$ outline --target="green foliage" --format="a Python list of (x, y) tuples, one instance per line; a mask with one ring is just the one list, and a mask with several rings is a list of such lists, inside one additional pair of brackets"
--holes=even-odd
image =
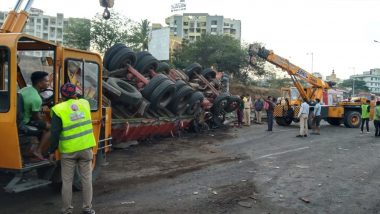
[(64, 40), (65, 46), (73, 48), (75, 48), (83, 50), (87, 50), (90, 48), (91, 32), (91, 21), (87, 19), (75, 18), (69, 18), (69, 23), (67, 28), (65, 28), (64, 36)]
[(366, 85), (365, 81), (361, 80), (356, 80), (356, 78), (353, 84), (353, 79), (349, 79), (345, 80), (337, 86), (345, 88), (353, 90), (352, 89), (354, 83), (355, 91), (357, 92), (361, 91), (362, 92), (369, 92), (369, 90), (367, 86)]
[(127, 43), (128, 39), (128, 35), (127, 30), (131, 21), (128, 19), (122, 16), (118, 13), (114, 11), (111, 11), (111, 18), (107, 20), (103, 19), (102, 14), (98, 12), (91, 21), (91, 41), (95, 49), (101, 53), (103, 53), (109, 48), (113, 45), (117, 43)]
[(183, 41), (182, 48), (176, 50), (174, 54), (173, 64), (178, 68), (184, 68), (194, 62), (198, 62), (200, 64), (204, 67), (209, 67), (213, 66), (217, 70), (231, 73), (235, 76), (242, 76), (240, 69), (247, 66), (247, 52), (241, 48), (239, 41), (230, 36), (226, 35), (215, 35), (205, 34), (196, 41), (194, 42)]
[(131, 34), (128, 39), (129, 46), (135, 51), (140, 51), (147, 50), (148, 48), (149, 37), (150, 27), (149, 29), (150, 22), (146, 19), (145, 19), (133, 26), (132, 26), (131, 30)]
[(268, 83), (271, 88), (274, 88), (279, 89), (285, 87), (289, 87), (293, 86), (293, 83), (291, 79), (289, 78), (282, 78), (280, 79), (275, 78), (268, 80)]

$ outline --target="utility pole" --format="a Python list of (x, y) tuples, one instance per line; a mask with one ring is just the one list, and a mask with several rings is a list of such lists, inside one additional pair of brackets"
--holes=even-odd
[(355, 93), (355, 75), (356, 71), (355, 73), (355, 67), (351, 67), (349, 68), (353, 69), (354, 74), (352, 80), (353, 80), (352, 89), (352, 96), (350, 97), (353, 97)]

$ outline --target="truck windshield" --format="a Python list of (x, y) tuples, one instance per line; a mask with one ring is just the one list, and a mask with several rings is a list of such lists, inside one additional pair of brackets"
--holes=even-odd
[(10, 58), (10, 54), (9, 49), (4, 47), (0, 47), (0, 113), (8, 112), (9, 111), (10, 103), (10, 92), (9, 94), (10, 88), (10, 82), (9, 78), (10, 78), (9, 66)]

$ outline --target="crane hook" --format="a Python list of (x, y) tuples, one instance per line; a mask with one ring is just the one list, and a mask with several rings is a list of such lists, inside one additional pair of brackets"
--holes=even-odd
[(110, 13), (107, 7), (105, 7), (105, 9), (103, 13), (103, 18), (107, 20), (110, 18)]

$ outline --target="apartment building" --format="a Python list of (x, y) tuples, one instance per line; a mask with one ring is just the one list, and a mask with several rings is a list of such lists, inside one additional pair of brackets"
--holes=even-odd
[[(59, 13), (55, 16), (44, 15), (43, 11), (35, 8), (31, 8), (29, 12), (29, 18), (23, 32), (30, 35), (46, 40), (56, 43), (63, 43), (64, 26), (68, 26), (67, 25), (68, 20), (65, 19), (63, 13)], [(6, 18), (7, 12), (0, 12), (0, 25), (2, 25)], [(28, 52), (28, 55), (38, 56), (42, 56), (42, 53), (38, 51), (32, 53)]]
[(367, 87), (369, 88), (370, 92), (378, 94), (380, 93), (380, 68), (373, 68), (375, 69), (370, 69), (370, 71), (366, 71), (362, 73), (364, 74), (354, 75), (350, 76), (351, 79), (362, 80), (365, 82)]
[(212, 16), (207, 13), (185, 13), (182, 15), (174, 15), (166, 18), (166, 23), (170, 28), (171, 33), (175, 36), (182, 38), (185, 38), (191, 41), (195, 41), (205, 34), (220, 35), (229, 35), (241, 41), (241, 22), (242, 21), (228, 18), (224, 18), (223, 16)]

